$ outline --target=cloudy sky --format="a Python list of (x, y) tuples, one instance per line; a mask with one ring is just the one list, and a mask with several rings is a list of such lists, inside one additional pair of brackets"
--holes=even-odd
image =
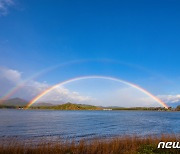
[[(146, 1), (148, 0), (134, 1), (130, 0), (124, 1), (118, 1), (114, 0), (104, 1), (99, 0), (95, 1), (76, 1), (56, 0), (52, 1), (32, 0), (0, 0), (0, 97), (5, 99), (5, 96), (14, 97), (20, 97), (29, 100), (47, 88), (57, 83), (73, 78), (83, 76), (94, 75), (109, 76), (121, 79), (139, 85), (164, 101), (170, 104), (180, 104), (180, 64), (179, 60), (180, 54), (180, 2), (177, 0), (162, 0)], [(91, 83), (100, 83), (101, 81), (94, 79), (90, 80), (75, 82), (58, 88), (45, 96), (41, 99), (52, 101), (60, 101), (64, 102), (69, 101), (84, 103), (103, 103), (106, 105), (124, 105), (120, 102), (126, 102), (126, 106), (140, 102), (146, 104), (153, 104), (154, 102), (148, 97), (131, 87), (117, 83), (115, 85), (109, 81), (103, 81), (100, 85)], [(108, 102), (113, 99), (114, 104)]]

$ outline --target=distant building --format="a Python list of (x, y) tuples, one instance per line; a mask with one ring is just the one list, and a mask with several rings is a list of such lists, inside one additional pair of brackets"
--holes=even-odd
[(102, 109), (105, 110), (111, 110), (113, 109), (107, 108)]

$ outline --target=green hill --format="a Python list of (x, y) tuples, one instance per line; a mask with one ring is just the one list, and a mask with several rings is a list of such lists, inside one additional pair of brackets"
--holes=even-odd
[(102, 108), (100, 107), (89, 105), (75, 104), (69, 103), (64, 104), (55, 106), (42, 106), (34, 107), (36, 106), (29, 107), (32, 109), (47, 109), (62, 110), (102, 110)]

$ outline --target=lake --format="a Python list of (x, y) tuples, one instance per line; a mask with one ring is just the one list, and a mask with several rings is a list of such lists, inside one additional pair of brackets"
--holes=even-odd
[(180, 112), (169, 112), (147, 111), (69, 111), (47, 110), (28, 110), (0, 109), (0, 138), (9, 137), (18, 137), (24, 139), (39, 138), (43, 137), (48, 138), (76, 139), (100, 137), (111, 137), (125, 135), (137, 135), (141, 136), (148, 135), (157, 135), (169, 133), (180, 134)]

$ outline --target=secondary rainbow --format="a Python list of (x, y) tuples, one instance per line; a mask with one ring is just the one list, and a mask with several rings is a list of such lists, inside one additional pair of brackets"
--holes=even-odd
[(26, 107), (26, 109), (27, 109), (42, 97), (48, 93), (49, 92), (60, 86), (62, 86), (68, 83), (81, 80), (88, 79), (104, 79), (111, 80), (123, 83), (131, 87), (135, 88), (140, 91), (147, 95), (157, 102), (165, 108), (167, 109), (168, 107), (168, 105), (157, 97), (152, 94), (146, 90), (141, 87), (137, 85), (120, 79), (112, 77), (104, 76), (82, 76), (84, 77), (79, 77), (67, 80), (56, 84), (48, 88), (35, 97), (30, 101)]

